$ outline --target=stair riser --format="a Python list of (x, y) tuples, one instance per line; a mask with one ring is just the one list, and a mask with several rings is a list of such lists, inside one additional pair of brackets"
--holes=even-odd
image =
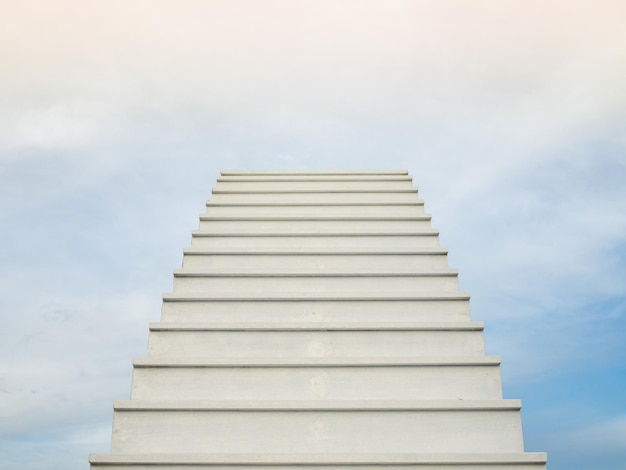
[(162, 308), (162, 321), (201, 322), (313, 322), (318, 321), (341, 322), (389, 322), (422, 321), (436, 322), (443, 321), (468, 321), (470, 317), (470, 307), (469, 300), (427, 301), (408, 300), (404, 301), (308, 301), (272, 301), (254, 302), (218, 301), (182, 302), (164, 302)]
[(437, 235), (430, 236), (308, 236), (288, 236), (284, 237), (274, 236), (211, 236), (207, 237), (193, 236), (191, 246), (195, 248), (236, 249), (247, 249), (254, 248), (258, 250), (269, 249), (292, 249), (296, 251), (305, 251), (315, 249), (329, 250), (334, 249), (374, 249), (374, 250), (435, 248), (439, 247), (439, 240)]
[(272, 465), (264, 464), (257, 465), (253, 464), (245, 465), (230, 464), (226, 465), (213, 464), (183, 465), (172, 464), (138, 465), (126, 465), (122, 464), (102, 465), (91, 463), (91, 469), (116, 470), (384, 470), (507, 470), (546, 470), (545, 464), (490, 464), (486, 465), (466, 464), (417, 464), (395, 465), (391, 464), (377, 465), (329, 465), (289, 464)]
[(251, 367), (189, 368), (179, 367), (173, 368), (135, 367), (133, 375), (132, 399), (153, 400), (273, 400), (347, 400), (354, 399), (373, 400), (450, 399), (454, 400), (485, 399), (502, 399), (498, 365), (484, 366), (469, 365), (460, 366), (344, 367), (299, 367), (263, 368)]
[(420, 271), (439, 271), (448, 269), (447, 255), (308, 255), (213, 255), (193, 255), (184, 255), (183, 268), (192, 270), (212, 272), (247, 273), (270, 273), (274, 272), (313, 273), (339, 273), (344, 272), (379, 273), (383, 272), (394, 273), (406, 273)]
[(330, 192), (326, 193), (216, 193), (212, 194), (211, 201), (215, 203), (317, 203), (321, 204), (326, 203), (356, 203), (363, 204), (367, 203), (371, 204), (384, 203), (404, 203), (408, 202), (413, 203), (418, 201), (417, 192), (383, 193), (335, 193)]
[(257, 206), (253, 205), (245, 206), (219, 206), (208, 204), (205, 214), (209, 216), (244, 216), (257, 217), (261, 216), (282, 217), (288, 216), (305, 217), (317, 216), (340, 217), (359, 217), (357, 216), (380, 217), (419, 216), (424, 215), (424, 205), (383, 205), (377, 206), (351, 205), (341, 206), (321, 205), (313, 206), (309, 205), (295, 206)]
[(518, 410), (438, 411), (293, 411), (211, 411), (197, 410), (183, 411), (117, 410), (114, 414), (112, 449), (114, 453), (152, 452), (156, 449), (164, 453), (316, 453), (320, 452), (339, 453), (352, 453), (523, 452), (520, 416)]
[(406, 232), (431, 230), (431, 221), (425, 220), (303, 220), (199, 220), (199, 230), (206, 233), (338, 233), (369, 233)]
[(220, 294), (236, 294), (244, 297), (256, 294), (287, 294), (304, 292), (314, 294), (329, 294), (358, 293), (368, 294), (372, 292), (384, 293), (431, 292), (458, 292), (458, 283), (456, 277), (393, 277), (331, 277), (327, 278), (307, 277), (175, 277), (173, 292), (178, 294), (187, 293)]
[(326, 356), (341, 357), (438, 356), (478, 356), (484, 354), (482, 331), (151, 331), (148, 348), (150, 356), (173, 357), (322, 357)]

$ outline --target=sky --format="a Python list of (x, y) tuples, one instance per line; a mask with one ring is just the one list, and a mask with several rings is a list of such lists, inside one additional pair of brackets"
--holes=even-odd
[(472, 292), (472, 319), (485, 322), (486, 353), (501, 356), (504, 398), (521, 398), (526, 451), (548, 451), (548, 470), (626, 470), (626, 27), (626, 3), (619, 0), (474, 0), (194, 0), (0, 1), (0, 461), (2, 469), (88, 469), (88, 453), (109, 451), (113, 400), (129, 398), (133, 358), (147, 355), (148, 322), (160, 321), (161, 294), (172, 290), (172, 269), (177, 269), (221, 169), (407, 169), (448, 252), (450, 266), (459, 269), (460, 290)]

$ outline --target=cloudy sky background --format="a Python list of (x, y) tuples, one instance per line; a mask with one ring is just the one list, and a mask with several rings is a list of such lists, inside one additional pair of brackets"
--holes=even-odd
[(160, 320), (160, 295), (171, 290), (173, 268), (177, 268), (220, 169), (409, 169), (449, 253), (450, 265), (460, 269), (461, 288), (472, 293), (472, 318), (486, 322), (486, 352), (502, 356), (505, 398), (522, 398), (526, 450), (549, 452), (549, 470), (626, 469), (626, 4), (622, 1), (394, 0), (12, 1), (0, 1), (0, 358), (0, 462), (3, 469), (88, 469), (87, 453), (109, 451), (113, 400), (129, 397), (132, 358), (146, 355), (148, 322)]

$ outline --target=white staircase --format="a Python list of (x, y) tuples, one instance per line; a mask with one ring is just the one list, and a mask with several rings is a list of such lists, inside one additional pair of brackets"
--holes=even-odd
[(184, 250), (183, 268), (174, 272), (174, 292), (163, 296), (162, 322), (150, 324), (148, 357), (135, 359), (131, 400), (115, 402), (111, 453), (90, 455), (91, 469), (124, 470), (260, 470), (385, 469), (452, 470), (545, 470), (546, 454), (524, 452), (518, 400), (503, 400), (498, 357), (484, 356), (483, 323), (470, 321), (469, 295), (458, 291), (457, 272), (447, 267), (447, 251), (439, 247), (438, 237), (406, 171), (371, 171), (367, 172), (222, 172), (190, 247)]

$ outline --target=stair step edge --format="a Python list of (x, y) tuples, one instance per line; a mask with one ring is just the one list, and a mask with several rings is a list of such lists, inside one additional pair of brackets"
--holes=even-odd
[(470, 300), (470, 294), (465, 292), (444, 293), (446, 294), (437, 293), (433, 294), (429, 293), (411, 294), (401, 295), (397, 294), (389, 295), (370, 295), (364, 294), (342, 295), (330, 295), (326, 294), (314, 295), (304, 293), (278, 296), (279, 295), (268, 295), (264, 296), (258, 295), (243, 297), (239, 294), (233, 294), (230, 296), (222, 294), (211, 296), (205, 294), (201, 295), (191, 294), (163, 293), (163, 301), (168, 302), (180, 302), (229, 301), (248, 302), (291, 301), (377, 301), (445, 301)]
[(449, 269), (444, 271), (400, 272), (384, 272), (374, 273), (352, 272), (335, 273), (323, 272), (259, 272), (255, 273), (243, 272), (212, 272), (196, 270), (176, 269), (172, 272), (175, 278), (301, 278), (341, 278), (350, 277), (365, 278), (388, 277), (397, 278), (430, 277), (458, 277), (458, 269)]
[(388, 251), (382, 251), (379, 249), (375, 251), (368, 251), (363, 249), (343, 250), (334, 249), (325, 251), (312, 249), (301, 250), (278, 248), (274, 250), (260, 250), (257, 248), (253, 248), (248, 251), (242, 248), (236, 249), (223, 249), (219, 250), (215, 249), (188, 247), (183, 250), (183, 255), (230, 255), (234, 256), (239, 255), (252, 256), (257, 255), (296, 256), (313, 255), (322, 257), (327, 256), (388, 256), (392, 255), (401, 256), (439, 256), (448, 254), (448, 249), (444, 248), (439, 248), (412, 250), (402, 250), (392, 249)]
[(204, 322), (150, 322), (149, 327), (150, 331), (484, 331), (484, 322), (469, 321), (467, 322), (399, 322), (387, 323), (357, 322), (313, 322), (251, 323), (234, 322), (230, 323)]
[(210, 232), (199, 230), (192, 230), (192, 237), (283, 237), (372, 237), (395, 237), (399, 236), (406, 237), (415, 237), (438, 236), (440, 232), (436, 229), (411, 232), (301, 232), (297, 233), (279, 232), (254, 232), (250, 233), (240, 232)]
[(360, 189), (304, 189), (300, 190), (292, 189), (280, 189), (266, 190), (260, 189), (252, 190), (242, 190), (230, 189), (212, 188), (212, 194), (325, 194), (345, 193), (376, 194), (392, 193), (395, 194), (418, 194), (418, 188), (412, 187), (414, 188), (392, 189), (368, 189), (364, 188)]
[(409, 175), (408, 170), (236, 170), (231, 169), (219, 171), (221, 176), (226, 176), (230, 175), (237, 176), (261, 176), (278, 175), (282, 176), (297, 175), (305, 176), (312, 175)]
[(327, 357), (292, 357), (270, 358), (171, 358), (152, 357), (135, 358), (133, 362), (134, 367), (143, 368), (203, 368), (236, 367), (277, 368), (338, 367), (398, 367), (419, 366), (423, 367), (444, 366), (497, 366), (502, 363), (499, 356), (434, 357), (424, 357), (410, 358), (389, 356), (391, 357), (351, 357), (347, 358)]
[(410, 202), (278, 202), (274, 203), (266, 202), (261, 202), (257, 203), (253, 202), (215, 202), (211, 200), (206, 200), (206, 206), (209, 207), (291, 207), (352, 207), (371, 206), (375, 207), (382, 206), (424, 206), (425, 202), (421, 199)]
[(428, 221), (432, 220), (432, 215), (414, 216), (211, 216), (200, 213), (199, 218), (202, 221), (286, 221), (290, 222), (305, 221), (335, 221), (342, 222), (346, 221), (350, 222), (357, 221), (383, 222), (394, 221)]
[(508, 411), (521, 410), (521, 400), (413, 400), (409, 401), (399, 400), (331, 400), (324, 401), (266, 400), (259, 401), (247, 400), (224, 400), (220, 401), (210, 400), (184, 400), (180, 401), (164, 400), (119, 400), (114, 402), (114, 410), (119, 411), (283, 411), (429, 411)]
[(547, 459), (547, 453), (517, 453), (466, 454), (458, 453), (422, 454), (273, 454), (167, 454), (153, 453), (131, 454), (91, 454), (89, 459), (91, 464), (120, 464), (124, 463), (133, 464), (189, 464), (235, 465), (239, 464), (250, 465), (300, 465), (315, 464), (330, 465), (336, 464), (345, 465), (372, 465), (381, 466), (397, 464), (456, 464), (469, 463), (473, 464), (524, 463), (545, 463)]

